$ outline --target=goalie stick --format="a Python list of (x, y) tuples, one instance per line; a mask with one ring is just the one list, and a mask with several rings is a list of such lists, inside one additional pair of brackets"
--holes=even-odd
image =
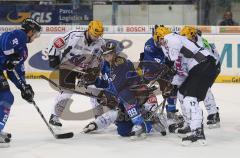
[[(60, 134), (56, 134), (54, 131), (48, 123), (46, 119), (41, 111), (33, 99), (32, 103), (38, 112), (45, 123), (52, 134), (56, 139), (61, 139), (72, 138), (74, 136), (73, 132), (66, 133)], [(22, 87), (24, 91), (25, 90), (26, 86), (24, 82), (22, 81), (16, 71), (17, 70), (13, 70), (13, 72), (15, 76)]]

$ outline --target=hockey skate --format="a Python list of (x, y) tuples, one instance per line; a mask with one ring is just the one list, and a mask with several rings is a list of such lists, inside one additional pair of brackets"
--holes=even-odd
[(97, 129), (98, 128), (96, 123), (95, 122), (91, 122), (85, 127), (84, 128), (81, 133), (89, 133), (93, 131), (96, 131)]
[(179, 128), (182, 128), (184, 124), (184, 120), (182, 115), (179, 113), (178, 114), (178, 110), (177, 110), (173, 112), (167, 112), (167, 115), (169, 127), (168, 128), (170, 133), (175, 133), (175, 130)]
[(208, 115), (207, 120), (208, 120), (207, 123), (209, 129), (220, 128), (220, 119), (218, 111), (217, 113)]
[(10, 146), (10, 142), (11, 140), (10, 137), (11, 139), (11, 134), (10, 133), (6, 133), (2, 131), (0, 133), (0, 148), (6, 148)]
[(190, 135), (183, 138), (182, 139), (182, 144), (183, 146), (187, 146), (191, 144), (191, 143), (195, 143), (197, 142), (201, 145), (205, 145), (207, 144), (203, 128), (203, 125), (202, 127), (197, 129), (193, 131), (192, 131)]
[(62, 127), (62, 123), (60, 122), (58, 117), (56, 115), (52, 114), (51, 114), (49, 122), (53, 127), (58, 128)]
[(183, 138), (184, 136), (190, 134), (191, 132), (190, 126), (186, 123), (184, 123), (184, 124), (181, 128), (177, 128), (175, 131), (175, 133), (177, 133), (179, 137)]

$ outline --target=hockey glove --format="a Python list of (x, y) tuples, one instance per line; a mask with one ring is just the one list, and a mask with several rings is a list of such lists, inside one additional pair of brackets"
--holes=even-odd
[(164, 89), (162, 93), (163, 98), (169, 98), (171, 96), (176, 95), (176, 94), (178, 90), (177, 86), (172, 85), (171, 83), (167, 83), (167, 85)]
[(17, 63), (18, 65), (21, 59), (21, 58), (17, 56), (19, 55), (14, 54), (13, 55), (9, 55), (9, 58), (5, 61), (4, 65), (7, 69), (7, 70), (11, 71), (12, 70), (16, 67)]
[(32, 85), (26, 84), (25, 87), (26, 88), (21, 90), (21, 94), (22, 98), (26, 100), (27, 102), (32, 103), (33, 101), (34, 96), (34, 92), (31, 86)]
[(103, 91), (99, 93), (97, 101), (99, 101), (97, 102), (101, 104), (101, 105), (109, 107), (110, 109), (114, 109), (118, 104), (118, 102), (116, 98), (112, 95)]

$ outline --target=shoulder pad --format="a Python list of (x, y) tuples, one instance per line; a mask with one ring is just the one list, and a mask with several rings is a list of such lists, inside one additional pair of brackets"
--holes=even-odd
[(126, 61), (123, 57), (118, 56), (117, 58), (116, 56), (115, 62), (116, 67), (117, 66), (125, 63)]
[(64, 38), (62, 37), (60, 37), (54, 40), (54, 44), (53, 44), (55, 48), (60, 49), (64, 48), (64, 47), (66, 44), (66, 42)]

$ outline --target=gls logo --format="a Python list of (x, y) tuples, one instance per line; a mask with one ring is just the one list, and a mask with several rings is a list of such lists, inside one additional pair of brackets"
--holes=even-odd
[(27, 18), (31, 18), (35, 20), (40, 23), (50, 23), (52, 20), (52, 13), (50, 12), (33, 12), (35, 13), (27, 12), (21, 12), (15, 13), (17, 12), (12, 12), (7, 15), (8, 22), (9, 21), (13, 23), (19, 23), (23, 21), (23, 20)]
[(40, 23), (50, 23), (52, 19), (52, 13), (50, 12), (47, 13), (43, 12), (37, 12), (32, 14), (32, 19), (34, 19)]
[[(42, 70), (53, 70), (53, 69), (49, 67), (48, 57), (48, 53), (46, 48), (45, 50), (42, 50), (38, 52), (32, 56), (31, 57), (29, 60), (29, 65), (34, 68), (36, 68)], [(132, 41), (130, 40), (125, 40), (119, 41), (111, 39), (104, 39), (107, 41), (105, 42), (110, 41), (111, 41), (115, 43), (116, 43), (117, 47), (117, 52), (121, 52), (124, 50), (122, 49), (126, 49), (128, 48), (132, 45)]]

